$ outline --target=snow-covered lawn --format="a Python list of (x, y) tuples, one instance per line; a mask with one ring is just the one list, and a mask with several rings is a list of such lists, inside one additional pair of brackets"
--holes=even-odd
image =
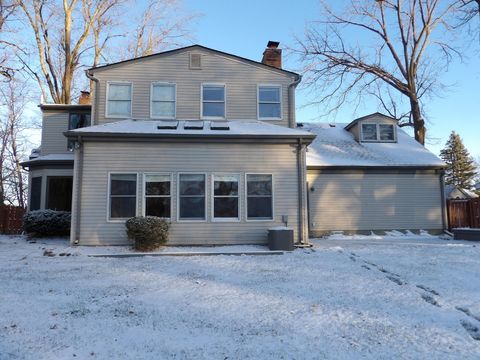
[[(87, 253), (126, 250), (71, 248), (62, 240), (29, 243), (22, 237), (0, 237), (0, 359), (270, 359), (357, 359), (361, 358), (398, 359), (480, 359), (480, 244), (413, 235), (400, 237), (340, 237), (314, 241), (315, 247), (275, 256), (244, 256), (105, 258), (87, 257)], [(56, 256), (43, 256), (44, 251), (50, 249)], [(59, 256), (60, 252), (73, 255)]]

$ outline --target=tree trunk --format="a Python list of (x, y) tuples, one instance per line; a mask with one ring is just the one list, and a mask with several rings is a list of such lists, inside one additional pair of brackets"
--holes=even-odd
[(425, 140), (426, 132), (425, 123), (421, 115), (420, 107), (419, 102), (417, 98), (411, 95), (410, 99), (411, 111), (414, 127), (414, 134), (415, 138), (420, 144), (425, 145)]

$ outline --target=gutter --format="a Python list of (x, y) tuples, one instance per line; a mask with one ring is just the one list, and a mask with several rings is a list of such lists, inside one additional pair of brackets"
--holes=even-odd
[(89, 79), (95, 83), (94, 96), (94, 103), (93, 110), (94, 108), (93, 120), (91, 125), (95, 125), (97, 121), (98, 117), (98, 108), (99, 100), (98, 102), (99, 90), (98, 92), (99, 84), (99, 79), (95, 78), (94, 76), (90, 74), (89, 69), (85, 70), (85, 73), (88, 79)]
[(75, 235), (74, 239), (73, 244), (78, 245), (80, 240), (80, 223), (81, 201), (81, 196), (82, 186), (81, 186), (83, 178), (83, 144), (81, 136), (78, 136), (77, 142), (78, 146), (77, 150), (78, 152), (78, 161), (75, 161), (76, 173), (76, 177), (75, 175), (76, 180), (75, 184), (76, 188), (75, 217)]
[(294, 75), (296, 76), (295, 80), (288, 87), (288, 124), (289, 128), (295, 128), (296, 126), (295, 113), (295, 89), (301, 81), (302, 80), (302, 76), (298, 74)]

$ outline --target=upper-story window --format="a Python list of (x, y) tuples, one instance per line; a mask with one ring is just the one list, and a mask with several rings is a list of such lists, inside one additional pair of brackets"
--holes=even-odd
[(132, 116), (132, 84), (124, 82), (109, 82), (107, 85), (107, 102), (106, 117), (114, 117), (123, 118)]
[(151, 118), (174, 119), (176, 115), (176, 85), (171, 83), (152, 83), (151, 90)]
[[(68, 130), (72, 130), (80, 128), (87, 127), (91, 125), (91, 114), (89, 113), (70, 113), (69, 116)], [(73, 149), (74, 143), (75, 141), (69, 139), (67, 145), (67, 146), (69, 150)]]
[(263, 120), (281, 120), (281, 87), (274, 85), (259, 85), (257, 90), (258, 108), (258, 119)]
[(202, 107), (201, 112), (202, 118), (221, 119), (225, 119), (225, 85), (221, 84), (202, 84)]
[(362, 131), (362, 135), (361, 137), (362, 141), (369, 142), (395, 142), (395, 129), (393, 124), (382, 124), (366, 123), (362, 123), (361, 127)]

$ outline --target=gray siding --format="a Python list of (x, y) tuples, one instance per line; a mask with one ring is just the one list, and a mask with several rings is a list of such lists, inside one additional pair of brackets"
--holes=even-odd
[(307, 170), (309, 190), (310, 218), (310, 227), (313, 233), (337, 230), (353, 231), (368, 230), (409, 229), (442, 229), (442, 215), (441, 192), (439, 175), (432, 172), (402, 173), (371, 173), (358, 171), (344, 172), (323, 172), (319, 170)]
[[(297, 238), (298, 209), (296, 153), (290, 145), (231, 144), (145, 143), (115, 143), (87, 142), (84, 146), (84, 163), (81, 198), (80, 244), (89, 245), (112, 245), (128, 243), (123, 222), (107, 222), (107, 206), (108, 172), (136, 172), (140, 174), (138, 185), (138, 215), (142, 214), (143, 173), (173, 173), (172, 200), (172, 224), (170, 232), (170, 244), (188, 245), (193, 244), (219, 244), (266, 243), (268, 227), (282, 225), (282, 215), (288, 215), (289, 225), (293, 227)], [(176, 198), (177, 190), (177, 176), (178, 172), (192, 172), (207, 173), (207, 222), (178, 222)], [(237, 222), (212, 222), (211, 195), (211, 173), (232, 173), (241, 175), (240, 208), (241, 220)], [(272, 173), (274, 177), (274, 221), (246, 221), (245, 208), (245, 181), (244, 174), (249, 172), (258, 173)], [(72, 241), (76, 240), (73, 232)], [(78, 157), (75, 163), (78, 167)]]
[(67, 139), (62, 133), (68, 130), (68, 125), (69, 113), (66, 111), (52, 111), (48, 110), (43, 112), (42, 123), (41, 148), (41, 155), (54, 154), (69, 153), (67, 146)]
[(148, 58), (96, 71), (93, 75), (99, 79), (99, 100), (97, 112), (98, 120), (94, 120), (95, 124), (99, 124), (121, 120), (117, 118), (105, 118), (106, 87), (108, 81), (125, 81), (133, 83), (133, 94), (132, 117), (146, 119), (150, 118), (150, 89), (151, 83), (156, 81), (175, 82), (177, 89), (177, 120), (200, 119), (201, 83), (224, 83), (226, 87), (226, 119), (231, 120), (257, 119), (257, 84), (276, 84), (282, 86), (282, 121), (268, 121), (274, 124), (288, 126), (288, 86), (293, 80), (293, 75), (286, 74), (222, 56), (206, 50), (192, 50), (191, 52), (202, 54), (202, 70), (189, 70), (189, 52), (187, 51), (165, 56)]

